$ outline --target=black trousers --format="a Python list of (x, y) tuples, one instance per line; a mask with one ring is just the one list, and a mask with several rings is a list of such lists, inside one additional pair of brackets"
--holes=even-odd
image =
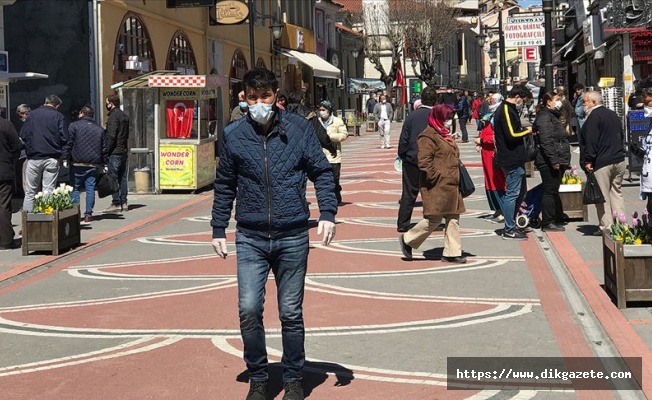
[(397, 222), (397, 229), (409, 229), (412, 214), (416, 199), (419, 193), (419, 179), (420, 171), (418, 166), (407, 162), (402, 162), (402, 194), (399, 203), (399, 208)]
[(341, 194), (342, 188), (340, 184), (341, 167), (341, 163), (334, 163), (330, 165), (333, 167), (333, 173), (335, 184), (335, 192), (338, 204), (342, 202), (342, 198)]
[(539, 153), (536, 160), (536, 165), (542, 179), (543, 190), (542, 209), (542, 227), (551, 223), (563, 222), (563, 210), (559, 193), (559, 189), (564, 172), (562, 168), (556, 170), (544, 160)]
[(13, 192), (14, 180), (9, 180), (7, 181), (0, 181), (0, 246), (8, 247), (12, 245), (15, 233), (12, 224), (12, 213), (11, 200)]

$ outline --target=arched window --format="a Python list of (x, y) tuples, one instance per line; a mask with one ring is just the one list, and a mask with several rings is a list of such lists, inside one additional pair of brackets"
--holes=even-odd
[(256, 67), (259, 68), (267, 69), (266, 66), (265, 62), (262, 57), (259, 57), (256, 62)]
[(177, 70), (183, 72), (181, 73), (192, 75), (198, 73), (197, 64), (193, 49), (190, 41), (186, 34), (182, 31), (177, 31), (172, 39), (168, 53), (166, 64), (166, 69), (171, 70)]
[(138, 15), (131, 13), (127, 13), (123, 19), (117, 36), (114, 59), (114, 82), (126, 81), (139, 75), (152, 71), (156, 69), (154, 56), (151, 44), (151, 40), (146, 27)]
[(238, 93), (245, 89), (242, 80), (248, 69), (247, 60), (246, 62), (245, 56), (241, 49), (237, 49), (234, 53), (232, 59), (229, 78), (230, 86), (230, 104), (231, 108), (238, 104)]

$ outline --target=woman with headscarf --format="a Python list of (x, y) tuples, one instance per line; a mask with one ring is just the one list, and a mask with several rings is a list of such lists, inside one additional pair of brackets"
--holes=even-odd
[(335, 192), (338, 204), (342, 203), (340, 179), (342, 156), (342, 151), (341, 142), (345, 140), (348, 136), (347, 127), (342, 119), (333, 115), (333, 107), (331, 101), (325, 100), (319, 104), (319, 120), (324, 128), (325, 128), (330, 139), (335, 146), (336, 150), (335, 156), (329, 151), (325, 149), (323, 151), (332, 167), (336, 187)]
[(495, 212), (487, 217), (491, 222), (498, 223), (503, 222), (502, 201), (505, 194), (506, 187), (505, 174), (501, 168), (495, 168), (493, 162), (495, 154), (494, 132), (493, 125), (493, 114), (503, 100), (503, 96), (499, 93), (495, 93), (488, 99), (489, 103), (489, 112), (481, 117), (483, 125), (479, 135), (475, 140), (476, 148), (481, 154), (484, 176), (485, 190), (490, 209)]
[(462, 255), (461, 238), (459, 228), (459, 215), (465, 211), (463, 200), (459, 190), (460, 175), (459, 170), (459, 150), (451, 132), (452, 122), (455, 111), (447, 105), (438, 105), (432, 109), (428, 119), (428, 126), (418, 137), (418, 166), (421, 172), (419, 185), (422, 199), (424, 219), (408, 231), (400, 236), (399, 240), (403, 254), (407, 260), (412, 259), (412, 248), (419, 248), (422, 244), (439, 225), (443, 217), (446, 219), (444, 234), (444, 247), (442, 255), (442, 262), (465, 263), (467, 258)]
[(561, 224), (563, 220), (563, 210), (559, 190), (565, 170), (570, 166), (571, 155), (567, 132), (566, 128), (561, 118), (561, 112), (563, 105), (559, 95), (553, 91), (544, 94), (541, 102), (537, 105), (536, 116), (533, 126), (539, 146), (539, 150), (535, 160), (535, 165), (540, 173), (543, 187), (542, 212), (542, 231), (563, 231), (566, 229)]

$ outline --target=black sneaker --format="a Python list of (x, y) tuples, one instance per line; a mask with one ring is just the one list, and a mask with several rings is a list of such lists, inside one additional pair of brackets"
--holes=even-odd
[(514, 230), (515, 231), (504, 231), (502, 237), (503, 239), (508, 240), (526, 240), (527, 238), (527, 234), (523, 232)]
[(565, 231), (565, 227), (551, 223), (542, 227), (542, 231), (562, 232)]
[(268, 384), (268, 380), (262, 381), (255, 381), (251, 380), (250, 383), (250, 389), (246, 398), (246, 400), (267, 400)]
[(462, 264), (467, 262), (467, 258), (463, 256), (451, 257), (446, 256), (442, 256), (441, 259), (444, 262), (454, 263), (458, 263)]
[(289, 382), (284, 383), (284, 387), (285, 393), (282, 400), (304, 400), (304, 393), (302, 383), (301, 381), (295, 381)]
[(405, 259), (411, 260), (412, 258), (412, 248), (404, 242), (404, 234), (399, 235), (399, 241), (401, 249), (403, 255)]

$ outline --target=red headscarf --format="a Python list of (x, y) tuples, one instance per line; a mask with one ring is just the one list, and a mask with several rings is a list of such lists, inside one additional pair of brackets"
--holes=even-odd
[(438, 105), (433, 107), (429, 115), (428, 120), (429, 125), (432, 127), (447, 140), (453, 141), (453, 137), (450, 132), (445, 126), (445, 121), (451, 118), (453, 113), (454, 113), (454, 109), (448, 105)]

